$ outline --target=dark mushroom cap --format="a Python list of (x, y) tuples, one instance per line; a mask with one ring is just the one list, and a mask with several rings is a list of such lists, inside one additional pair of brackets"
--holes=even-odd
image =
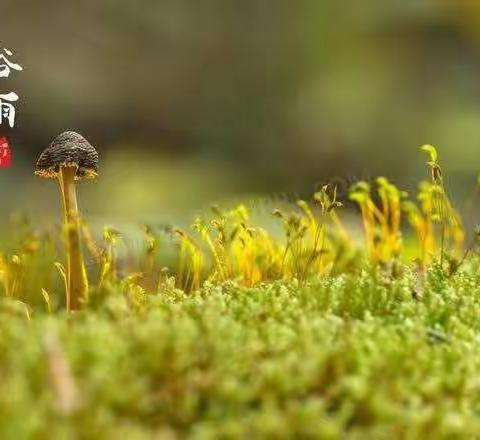
[(57, 136), (50, 145), (40, 156), (36, 165), (35, 174), (47, 178), (56, 178), (59, 174), (60, 167), (69, 166), (75, 166), (77, 169), (75, 180), (96, 178), (98, 171), (98, 154), (94, 147), (81, 135), (72, 131), (67, 131)]

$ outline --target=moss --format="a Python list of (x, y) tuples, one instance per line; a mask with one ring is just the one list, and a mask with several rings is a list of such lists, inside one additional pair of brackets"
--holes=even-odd
[[(438, 282), (432, 274), (419, 300), (410, 294), (416, 279), (409, 273), (383, 286), (372, 273), (312, 281), (306, 284), (275, 282), (248, 289), (231, 283), (210, 286), (189, 295), (165, 290), (155, 294), (110, 292), (98, 307), (73, 314), (35, 315), (28, 322), (20, 304), (11, 299), (2, 299), (0, 327), (0, 438), (246, 438), (336, 438), (347, 435), (352, 438), (436, 438), (474, 435), (480, 427), (478, 403), (480, 355), (477, 347), (480, 334), (480, 287), (471, 262), (463, 272), (444, 281), (444, 289), (437, 291)], [(58, 362), (64, 363), (63, 382), (52, 376)], [(66, 394), (69, 380), (75, 391)], [(65, 395), (73, 401), (65, 409)], [(142, 297), (133, 302), (131, 294)]]

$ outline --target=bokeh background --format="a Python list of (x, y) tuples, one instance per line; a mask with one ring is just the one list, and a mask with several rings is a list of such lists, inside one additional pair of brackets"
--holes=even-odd
[(188, 215), (212, 202), (270, 194), (307, 196), (317, 183), (332, 180), (344, 182), (383, 174), (408, 189), (425, 173), (418, 146), (427, 142), (437, 145), (452, 189), (460, 200), (471, 192), (480, 164), (480, 2), (473, 0), (378, 0), (342, 2), (337, 0), (202, 0), (85, 0), (76, 3), (60, 0), (0, 1), (1, 44), (15, 52), (14, 58), (25, 70), (0, 81), (2, 91), (16, 90), (21, 97), (15, 130), (7, 131), (14, 150), (14, 167), (0, 171), (1, 212), (28, 211), (39, 223), (57, 215), (59, 201), (56, 186), (31, 175), (36, 158), (54, 136), (67, 128), (79, 131), (97, 147), (102, 157), (101, 174), (97, 182), (81, 184), (81, 204), (88, 216), (107, 223), (164, 221)]

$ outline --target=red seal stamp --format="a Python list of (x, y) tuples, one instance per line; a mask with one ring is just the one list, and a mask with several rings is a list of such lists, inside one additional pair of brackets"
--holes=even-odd
[(11, 149), (9, 145), (8, 140), (6, 137), (0, 137), (0, 168), (9, 168), (11, 164), (12, 154)]

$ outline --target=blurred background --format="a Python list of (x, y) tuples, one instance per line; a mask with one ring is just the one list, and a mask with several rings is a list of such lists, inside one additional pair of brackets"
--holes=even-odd
[(55, 135), (68, 128), (81, 132), (101, 153), (101, 174), (96, 182), (80, 184), (80, 203), (86, 215), (106, 223), (168, 221), (217, 201), (271, 194), (308, 196), (317, 184), (329, 180), (346, 183), (383, 174), (405, 188), (412, 188), (425, 173), (424, 159), (417, 150), (422, 143), (436, 144), (453, 192), (460, 200), (471, 192), (480, 167), (480, 2), (473, 0), (374, 0), (347, 3), (334, 0), (208, 0), (200, 2), (191, 0), (86, 0), (75, 4), (61, 0), (26, 1), (2, 0), (0, 8), (1, 44), (15, 52), (11, 59), (25, 68), (0, 81), (2, 91), (16, 90), (21, 98), (14, 130), (0, 126), (0, 132), (10, 136), (15, 162), (10, 170), (0, 170), (0, 193), (3, 213), (25, 209), (40, 223), (58, 215), (59, 196), (55, 184), (32, 176), (35, 159)]

